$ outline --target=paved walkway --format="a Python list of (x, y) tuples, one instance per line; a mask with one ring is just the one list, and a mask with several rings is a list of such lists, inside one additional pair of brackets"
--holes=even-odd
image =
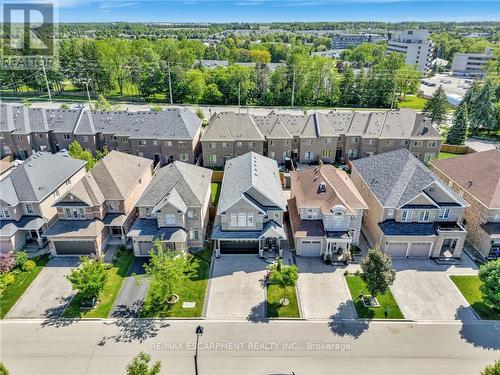
[(76, 267), (78, 263), (78, 257), (57, 257), (50, 260), (7, 315), (6, 318), (40, 318), (44, 317), (51, 318), (56, 318), (60, 316), (75, 293), (72, 289), (71, 284), (66, 278), (72, 268)]
[(353, 319), (357, 317), (356, 311), (343, 275), (345, 268), (330, 266), (326, 265), (320, 258), (314, 257), (296, 257), (296, 262), (299, 268), (300, 274), (297, 286), (301, 303), (302, 313), (303, 317), (309, 319), (327, 319), (331, 318), (342, 319)]

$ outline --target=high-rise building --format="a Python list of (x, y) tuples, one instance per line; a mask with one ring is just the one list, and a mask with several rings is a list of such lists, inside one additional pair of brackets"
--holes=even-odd
[(398, 52), (405, 55), (405, 63), (409, 65), (416, 65), (418, 70), (421, 72), (425, 72), (431, 68), (431, 63), (434, 57), (434, 44), (429, 38), (429, 32), (426, 30), (407, 30), (403, 31), (399, 31), (389, 37), (387, 53)]

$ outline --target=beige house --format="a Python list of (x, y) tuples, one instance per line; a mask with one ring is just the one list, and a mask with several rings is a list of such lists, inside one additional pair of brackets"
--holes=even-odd
[(428, 119), (411, 109), (402, 109), (398, 111), (380, 111), (376, 112), (360, 111), (332, 111), (327, 113), (317, 112), (307, 115), (278, 114), (275, 110), (264, 116), (226, 112), (217, 113), (212, 116), (201, 138), (204, 165), (210, 167), (222, 167), (227, 160), (249, 151), (253, 151), (273, 159), (282, 165), (288, 158), (304, 163), (317, 163), (319, 159), (327, 163), (344, 161), (402, 148), (409, 150), (420, 160), (427, 161), (437, 157), (440, 147), (441, 137)]
[(263, 257), (265, 251), (281, 253), (281, 242), (287, 239), (283, 222), (283, 218), (286, 207), (283, 195), (280, 177), (276, 161), (254, 152), (250, 152), (230, 160), (225, 164), (224, 175), (212, 235), (214, 242), (214, 249), (216, 256), (223, 254), (258, 254)]
[(447, 185), (461, 196), (470, 206), (465, 209), (464, 224), (467, 230), (467, 239), (485, 258), (496, 258), (500, 256), (500, 149), (474, 153), (454, 158), (432, 161), (431, 168), (437, 176), (441, 178)]
[(181, 162), (175, 161), (157, 171), (149, 185), (136, 204), (139, 216), (128, 233), (133, 242), (135, 256), (148, 256), (155, 240), (160, 239), (167, 248), (174, 250), (184, 250), (188, 247), (203, 247), (209, 218), (209, 210), (211, 195), (211, 183), (212, 171), (204, 168)]
[(101, 254), (105, 251), (107, 243), (125, 244), (127, 240), (126, 235), (136, 217), (135, 204), (151, 180), (153, 171), (153, 161), (116, 151), (112, 151), (102, 159), (77, 183), (67, 192), (60, 197), (53, 206), (57, 209), (58, 220), (48, 228), (44, 235), (49, 241), (51, 253), (57, 255)]
[(465, 209), (469, 206), (466, 201), (446, 185), (421, 162), (405, 149), (401, 149), (352, 161), (352, 181), (369, 207), (364, 217), (363, 225), (365, 233), (372, 244), (393, 257), (448, 258), (460, 258), (467, 231), (461, 224)]
[(43, 248), (46, 244), (44, 233), (49, 225), (57, 219), (57, 211), (52, 205), (59, 197), (63, 195), (80, 180), (85, 176), (85, 162), (80, 160), (53, 154), (38, 152), (22, 163), (17, 162), (10, 168), (10, 173), (0, 180), (0, 248), (1, 252), (17, 251), (26, 248), (34, 249)]
[(361, 229), (363, 213), (369, 208), (346, 173), (330, 165), (321, 164), (317, 167), (307, 168), (291, 172), (291, 198), (288, 202), (289, 217), (294, 240), (296, 254), (300, 256), (321, 256), (325, 259), (333, 259), (344, 258), (349, 252), (351, 245), (358, 245)]

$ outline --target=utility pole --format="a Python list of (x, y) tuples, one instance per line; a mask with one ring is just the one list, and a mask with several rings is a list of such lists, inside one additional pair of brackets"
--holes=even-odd
[(51, 101), (52, 103), (51, 94), (50, 88), (48, 80), (46, 73), (43, 57), (40, 58), (41, 61), (42, 69), (44, 76), (46, 84), (49, 99), (50, 103)]
[(294, 106), (295, 87), (296, 72), (296, 68), (294, 64), (293, 71), (292, 89), (291, 102), (291, 108), (295, 107)]
[(86, 83), (85, 86), (86, 84), (86, 89), (87, 95), (89, 106), (89, 110), (92, 110), (91, 103), (91, 101), (89, 91), (89, 84), (91, 80), (91, 78), (89, 78)]
[(171, 76), (170, 63), (167, 64), (168, 68), (168, 78), (169, 90), (170, 104), (173, 105), (172, 87), (171, 80)]

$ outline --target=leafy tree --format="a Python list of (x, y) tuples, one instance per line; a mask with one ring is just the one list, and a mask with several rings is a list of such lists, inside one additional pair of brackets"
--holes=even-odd
[(105, 95), (100, 94), (96, 103), (95, 104), (95, 109), (99, 111), (111, 111), (111, 106), (104, 96)]
[(353, 93), (355, 85), (355, 79), (354, 74), (352, 68), (347, 67), (344, 72), (340, 81), (339, 87), (340, 91), (339, 100), (339, 105), (345, 107), (349, 107), (353, 105)]
[(193, 69), (186, 72), (184, 81), (186, 97), (192, 103), (197, 103), (201, 101), (204, 95), (206, 89), (206, 85), (204, 77), (202, 72), (195, 69)]
[(468, 117), (466, 109), (465, 104), (461, 103), (457, 108), (453, 116), (452, 125), (449, 130), (447, 134), (446, 141), (447, 144), (456, 145), (464, 145), (467, 136), (468, 124)]
[(498, 260), (488, 262), (480, 267), (478, 276), (482, 283), (481, 288), (480, 288), (483, 295), (483, 300), (493, 308), (498, 311), (500, 310), (500, 259), (496, 259)]
[(158, 301), (162, 299), (166, 293), (167, 299), (171, 299), (179, 285), (183, 283), (195, 275), (198, 265), (197, 260), (192, 258), (189, 254), (179, 251), (172, 251), (168, 249), (164, 249), (161, 241), (157, 239), (154, 244), (153, 248), (150, 252), (150, 262), (144, 266), (147, 275), (151, 280), (150, 288), (154, 299)]
[(68, 152), (71, 157), (78, 159), (83, 160), (87, 162), (86, 167), (87, 171), (92, 169), (98, 161), (109, 153), (107, 147), (106, 147), (99, 151), (97, 151), (96, 156), (93, 156), (91, 152), (86, 150), (80, 145), (78, 141), (75, 140), (71, 142), (68, 148)]
[(25, 262), (29, 260), (29, 257), (26, 251), (22, 250), (24, 251), (18, 251), (14, 253), (15, 263), (15, 265), (17, 268), (21, 268)]
[(156, 375), (160, 373), (161, 365), (159, 361), (156, 362), (150, 367), (151, 356), (141, 351), (132, 361), (126, 368), (127, 375)]
[(271, 62), (271, 55), (269, 51), (268, 50), (252, 49), (254, 50), (250, 50), (250, 60), (254, 62), (261, 63), (267, 63)]
[(79, 296), (83, 299), (90, 299), (97, 298), (105, 286), (108, 278), (104, 263), (99, 260), (92, 260), (88, 257), (82, 257), (79, 266), (73, 269), (70, 274), (65, 277), (71, 282), (73, 289), (78, 291)]
[(278, 286), (283, 290), (283, 301), (286, 297), (286, 288), (295, 286), (298, 279), (298, 269), (296, 265), (283, 265), (281, 259), (278, 259), (276, 262), (268, 266), (268, 270), (270, 270), (269, 278), (269, 282)]
[(448, 103), (448, 99), (444, 90), (441, 85), (434, 93), (431, 98), (426, 103), (423, 110), (424, 115), (431, 119), (432, 122), (440, 125), (442, 123), (446, 120), (447, 112), (449, 104)]
[(395, 280), (395, 272), (392, 268), (392, 262), (389, 256), (383, 253), (378, 249), (370, 249), (367, 255), (363, 260), (361, 264), (361, 268), (363, 272), (363, 278), (371, 295), (372, 298), (375, 298), (377, 294), (384, 294), (389, 288)]
[(396, 71), (396, 75), (397, 89), (400, 94), (405, 98), (407, 94), (416, 94), (420, 83), (420, 73), (415, 66), (405, 65)]
[(500, 360), (496, 360), (494, 363), (489, 365), (481, 371), (481, 375), (499, 375), (500, 373)]
[(9, 272), (16, 264), (15, 258), (11, 251), (8, 253), (0, 253), (0, 272), (3, 273)]

